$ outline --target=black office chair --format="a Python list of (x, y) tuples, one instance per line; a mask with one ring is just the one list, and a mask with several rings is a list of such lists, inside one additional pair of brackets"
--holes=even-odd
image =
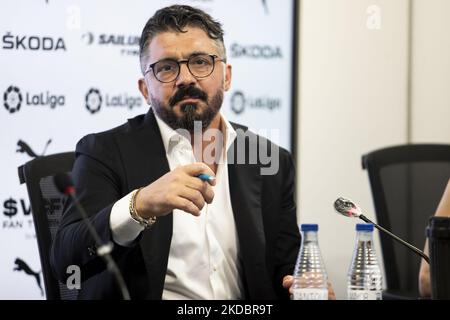
[[(391, 231), (420, 249), (424, 248), (426, 238), (425, 231), (429, 219), (435, 212), (450, 176), (450, 145), (428, 144), (413, 144), (390, 147), (370, 152), (362, 157), (362, 166), (368, 173), (378, 224)], [(387, 287), (383, 294), (384, 299), (415, 299), (419, 298), (418, 280), (421, 258), (417, 255), (380, 232), (380, 238), (386, 278)]]
[(34, 223), (43, 273), (46, 296), (48, 300), (69, 300), (76, 299), (77, 294), (77, 290), (70, 290), (64, 285), (59, 283), (53, 274), (50, 264), (50, 252), (52, 243), (59, 225), (66, 197), (61, 195), (54, 186), (52, 177), (57, 173), (62, 172), (71, 172), (75, 157), (75, 152), (67, 152), (39, 157), (19, 167), (18, 171), (20, 182), (26, 184), (31, 206)]

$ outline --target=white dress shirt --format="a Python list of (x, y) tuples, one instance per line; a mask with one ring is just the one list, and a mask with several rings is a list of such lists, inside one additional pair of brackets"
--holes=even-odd
[[(239, 261), (238, 255), (239, 247), (229, 190), (227, 158), (226, 153), (236, 137), (236, 132), (227, 120), (222, 116), (222, 128), (226, 128), (225, 145), (221, 154), (216, 175), (216, 184), (213, 188), (215, 196), (212, 203), (204, 206), (199, 217), (194, 216), (181, 210), (173, 210), (173, 232), (163, 293), (163, 299), (238, 299), (243, 298), (243, 293), (240, 275), (242, 270)], [(131, 193), (115, 203), (110, 216), (110, 224), (114, 241), (120, 245), (129, 246), (144, 229), (130, 216), (129, 209)], [(191, 144), (187, 138), (177, 133), (155, 114), (164, 145), (170, 169), (196, 162)]]

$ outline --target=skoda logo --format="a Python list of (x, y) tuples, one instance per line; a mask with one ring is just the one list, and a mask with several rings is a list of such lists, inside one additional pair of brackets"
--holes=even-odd
[(14, 86), (9, 86), (5, 92), (3, 97), (4, 99), (4, 104), (5, 108), (10, 112), (8, 113), (14, 113), (18, 111), (20, 109), (22, 101), (22, 95), (19, 88)]
[(239, 91), (236, 91), (231, 98), (231, 109), (237, 114), (239, 114), (243, 112), (245, 108), (246, 100), (245, 102), (245, 97), (243, 93)]
[(85, 99), (85, 103), (86, 107), (90, 113), (94, 114), (98, 112), (100, 110), (102, 103), (102, 97), (99, 90), (94, 88), (91, 88), (86, 95)]

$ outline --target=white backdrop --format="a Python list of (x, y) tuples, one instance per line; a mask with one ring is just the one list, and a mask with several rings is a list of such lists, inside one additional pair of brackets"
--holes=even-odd
[[(148, 108), (137, 89), (137, 80), (140, 76), (138, 50), (140, 33), (147, 20), (158, 8), (176, 3), (189, 4), (203, 9), (223, 23), (229, 61), (233, 66), (233, 87), (226, 96), (222, 110), (229, 119), (249, 126), (255, 131), (267, 135), (282, 146), (291, 149), (292, 98), (293, 64), (294, 0), (193, 0), (189, 1), (147, 0), (122, 1), (116, 0), (75, 1), (37, 0), (7, 0), (0, 3), (0, 92), (1, 96), (0, 117), (1, 134), (0, 139), (0, 265), (0, 299), (42, 299), (46, 297), (37, 284), (38, 277), (43, 289), (43, 282), (30, 206), (25, 187), (18, 184), (17, 167), (37, 156), (73, 150), (77, 141), (87, 133), (102, 131), (118, 125), (135, 115), (147, 112)], [(22, 260), (36, 273), (35, 277), (14, 270), (16, 259)], [(270, 133), (274, 128), (279, 134)]]

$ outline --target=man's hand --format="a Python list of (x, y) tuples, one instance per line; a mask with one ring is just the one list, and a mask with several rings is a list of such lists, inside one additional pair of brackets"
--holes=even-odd
[(138, 194), (136, 198), (136, 209), (140, 216), (144, 218), (163, 216), (178, 208), (195, 216), (199, 216), (201, 210), (206, 203), (211, 203), (214, 197), (214, 193), (211, 185), (215, 185), (215, 180), (211, 182), (205, 182), (196, 177), (198, 174), (207, 174), (211, 176), (215, 176), (212, 170), (205, 163), (196, 163), (180, 167), (168, 173), (149, 185), (143, 188)]
[[(283, 278), (283, 282), (282, 284), (285, 289), (288, 289), (290, 294), (292, 295), (293, 293), (291, 287), (293, 283), (294, 277), (290, 275), (288, 275)], [(328, 280), (328, 300), (336, 300), (336, 298), (334, 290), (330, 282)]]

